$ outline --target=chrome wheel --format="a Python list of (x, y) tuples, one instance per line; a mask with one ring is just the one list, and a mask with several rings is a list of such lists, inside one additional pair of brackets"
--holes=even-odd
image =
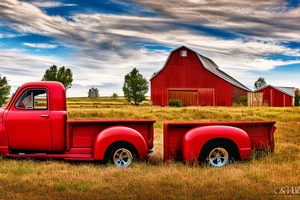
[(133, 157), (131, 152), (128, 149), (124, 148), (120, 148), (116, 150), (113, 155), (113, 162), (117, 167), (122, 168), (128, 167), (132, 162)]
[(227, 164), (227, 163), (229, 159), (229, 155), (226, 149), (225, 149), (221, 147), (217, 147), (212, 150), (211, 151), (208, 156), (209, 161), (212, 166), (217, 167), (221, 167)]

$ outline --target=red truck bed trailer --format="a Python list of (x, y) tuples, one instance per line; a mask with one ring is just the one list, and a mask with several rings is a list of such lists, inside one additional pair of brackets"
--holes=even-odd
[(198, 160), (197, 161), (207, 160), (212, 166), (223, 166), (229, 162), (230, 157), (237, 159), (248, 159), (252, 150), (257, 149), (255, 150), (265, 149), (274, 150), (274, 141), (275, 121), (271, 121), (269, 122), (189, 122), (175, 123), (177, 122), (164, 123), (164, 160), (173, 159), (178, 160), (182, 160), (186, 162)]

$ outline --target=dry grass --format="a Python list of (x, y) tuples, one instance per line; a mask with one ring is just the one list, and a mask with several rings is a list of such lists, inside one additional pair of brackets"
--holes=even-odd
[[(135, 162), (129, 169), (118, 169), (111, 165), (101, 165), (93, 163), (77, 163), (57, 161), (44, 161), (0, 159), (0, 199), (279, 199), (298, 199), (300, 195), (276, 195), (274, 191), (276, 187), (293, 186), (300, 187), (300, 180), (299, 176), (300, 166), (300, 108), (265, 108), (229, 107), (194, 107), (176, 108), (143, 106), (139, 107), (129, 106), (121, 99), (116, 101), (110, 100), (97, 102), (93, 101), (68, 99), (68, 105), (69, 119), (156, 119), (155, 130), (155, 142), (154, 153), (147, 162)], [(170, 161), (162, 163), (162, 123), (168, 121), (256, 121), (276, 120), (275, 145), (276, 145), (274, 153), (244, 162), (239, 162), (220, 168), (190, 166)]]

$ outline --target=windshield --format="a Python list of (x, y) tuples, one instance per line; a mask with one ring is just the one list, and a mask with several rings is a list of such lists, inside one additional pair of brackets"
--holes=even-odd
[(20, 87), (19, 86), (13, 94), (12, 93), (11, 100), (14, 96), (16, 92), (17, 94), (17, 90), (18, 91)]
[(10, 98), (8, 98), (7, 104), (3, 107), (6, 107), (8, 105), (9, 105), (10, 102), (13, 98), (15, 94), (16, 94), (20, 87), (18, 87), (15, 92), (14, 92)]

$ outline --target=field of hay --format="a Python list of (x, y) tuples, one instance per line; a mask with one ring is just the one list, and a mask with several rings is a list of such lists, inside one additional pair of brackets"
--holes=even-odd
[[(94, 163), (54, 161), (19, 160), (0, 158), (0, 199), (156, 199), (265, 199), (300, 199), (300, 108), (273, 108), (263, 107), (259, 108), (237, 107), (188, 107), (176, 108), (151, 106), (147, 101), (138, 107), (127, 105), (124, 99), (118, 99), (102, 98), (98, 99), (72, 98), (67, 100), (69, 119), (156, 119), (155, 129), (154, 154), (150, 156), (148, 161), (134, 163), (127, 169), (118, 169), (111, 164), (103, 165)], [(275, 133), (275, 152), (258, 158), (254, 155), (251, 160), (244, 162), (238, 162), (219, 168), (192, 166), (172, 161), (162, 162), (163, 143), (162, 138), (162, 123), (170, 121), (267, 121), (275, 119), (277, 129)]]

